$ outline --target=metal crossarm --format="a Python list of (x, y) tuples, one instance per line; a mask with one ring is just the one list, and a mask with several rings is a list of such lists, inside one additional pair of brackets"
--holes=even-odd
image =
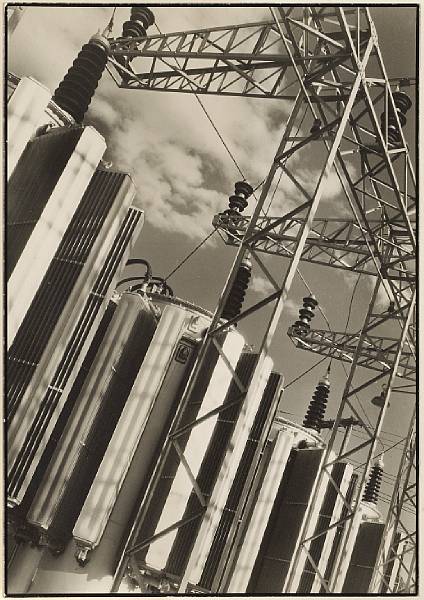
[[(298, 348), (340, 360), (348, 363), (352, 363), (360, 338), (360, 333), (346, 333), (312, 329), (305, 335), (300, 335), (294, 326), (287, 331), (289, 336)], [(362, 339), (362, 348), (361, 355), (357, 361), (357, 365), (378, 371), (386, 372), (394, 355), (397, 351), (398, 338), (383, 336), (364, 335)], [(415, 381), (416, 371), (416, 365), (415, 356), (407, 346), (401, 354), (397, 375), (402, 378)]]
[[(281, 53), (279, 33), (274, 21), (186, 31), (162, 35), (152, 35), (144, 38), (116, 39), (111, 42), (111, 58), (116, 59), (129, 58), (127, 74), (114, 62), (114, 67), (120, 87), (134, 89), (153, 89), (157, 91), (173, 91), (193, 93), (275, 98), (294, 100), (297, 92), (285, 92), (288, 87), (287, 81), (292, 62), (289, 57)], [(343, 49), (343, 44), (319, 33), (316, 29), (309, 28), (309, 33), (319, 39), (324, 39), (332, 44), (334, 54), (332, 58), (340, 64), (349, 58), (349, 53)], [(314, 68), (319, 69), (320, 63), (327, 63), (328, 56), (318, 53), (308, 53), (294, 60), (300, 64), (306, 58), (314, 63)], [(338, 102), (338, 95), (328, 94), (327, 102)], [(363, 43), (367, 42), (364, 35)]]
[[(409, 240), (402, 240), (402, 229), (396, 229), (397, 222), (392, 223), (393, 239), (386, 235), (387, 223), (376, 219), (368, 219), (369, 228), (365, 232), (354, 219), (330, 218), (318, 218), (314, 221), (301, 258), (302, 261), (328, 266), (343, 270), (372, 275), (377, 275), (377, 268), (369, 248), (374, 239), (379, 240), (382, 254), (390, 257), (398, 251), (406, 255), (379, 267), (393, 269), (398, 265), (400, 276), (404, 273), (401, 262), (407, 258)], [(301, 218), (284, 215), (280, 217), (263, 216), (258, 219), (253, 247), (259, 252), (288, 258), (292, 255), (295, 242), (295, 233), (301, 224)], [(239, 245), (250, 220), (250, 216), (226, 212), (215, 215), (213, 225), (225, 235), (224, 240), (227, 245), (234, 246)], [(409, 260), (413, 262), (404, 277), (413, 278), (415, 270), (415, 254), (409, 245)]]

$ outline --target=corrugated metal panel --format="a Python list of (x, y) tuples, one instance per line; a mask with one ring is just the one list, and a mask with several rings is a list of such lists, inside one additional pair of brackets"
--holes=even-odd
[(214, 536), (224, 509), (228, 494), (237, 472), (252, 427), (268, 380), (272, 369), (273, 363), (271, 358), (262, 355), (259, 359), (255, 370), (254, 381), (250, 381), (246, 397), (243, 403), (242, 412), (237, 422), (228, 447), (223, 465), (216, 484), (214, 488), (192, 553), (182, 581), (182, 590), (189, 584), (197, 585), (200, 580)]
[[(134, 188), (126, 174), (98, 171), (93, 178), (78, 208), (33, 302), (11, 347), (8, 362), (9, 437), (11, 441), (9, 448), (10, 479), (9, 496), (21, 498), (34, 470), (32, 466), (44, 449), (63, 405), (62, 397), (64, 389), (76, 366), (77, 361), (104, 299), (129, 240), (140, 218), (140, 212), (127, 216), (118, 232), (119, 214), (131, 200), (134, 195)], [(23, 364), (26, 372), (22, 372)]]
[(253, 475), (259, 458), (258, 447), (262, 449), (274, 414), (278, 403), (277, 393), (281, 383), (281, 375), (272, 372), (268, 380), (251, 429), (223, 510), (203, 569), (199, 584), (202, 588), (215, 590), (212, 586), (219, 566), (225, 563), (233, 541), (235, 532), (234, 528), (237, 511), (246, 500)]
[[(162, 530), (182, 518), (193, 487), (174, 450), (167, 455), (161, 477), (156, 486), (153, 498), (134, 544)], [(193, 386), (179, 426), (183, 427), (222, 404), (225, 398), (231, 382), (231, 374), (215, 347), (211, 346), (203, 367)], [(194, 476), (196, 477), (213, 432), (217, 418), (216, 414), (178, 438), (178, 445), (184, 450)], [(161, 569), (165, 568), (166, 562), (177, 532), (173, 531), (170, 535), (157, 541), (137, 554), (137, 559), (155, 568)], [(239, 332), (231, 331), (219, 337), (218, 341), (223, 347), (223, 351), (234, 369), (245, 343)]]
[(34, 80), (25, 77), (20, 80), (11, 75), (8, 79), (8, 90), (11, 94), (8, 96), (7, 115), (7, 176), (9, 178), (31, 137), (35, 132), (38, 126), (47, 121), (45, 111), (50, 99), (51, 95), (50, 91), (39, 83)]
[(122, 223), (82, 310), (71, 337), (51, 383), (48, 388), (46, 395), (55, 394), (54, 401), (58, 402), (63, 395), (63, 407), (34, 473), (20, 505), (20, 510), (26, 513), (32, 501), (59, 439), (63, 432), (72, 409), (102, 341), (116, 307), (116, 302), (109, 302), (103, 315), (101, 315), (102, 309), (113, 288), (114, 281), (125, 264), (127, 254), (138, 235), (142, 213), (137, 209), (130, 208)]
[(93, 483), (73, 532), (75, 538), (91, 547), (98, 543), (103, 532), (143, 432), (146, 426), (159, 390), (172, 359), (177, 345), (184, 331), (188, 313), (183, 309), (170, 305), (165, 307), (154, 335), (147, 351), (145, 358), (136, 378), (124, 410), (117, 425), (98, 471), (96, 479)]
[[(342, 523), (338, 526), (337, 526), (331, 550), (327, 562), (326, 568), (324, 574), (324, 580), (328, 583), (332, 575), (339, 549), (343, 532), (346, 526), (346, 523)], [(351, 476), (346, 495), (346, 500), (348, 504), (352, 501), (358, 478), (358, 474), (354, 474)], [(342, 521), (347, 515), (347, 507), (343, 505), (340, 518)], [(320, 593), (326, 593), (325, 587), (320, 587)]]
[[(206, 453), (202, 461), (197, 479), (198, 486), (207, 500), (211, 493), (223, 461), (228, 443), (241, 409), (241, 402), (234, 403), (240, 395), (240, 390), (233, 380), (223, 404), (233, 404), (228, 408), (220, 413)], [(200, 524), (200, 516), (179, 529), (167, 561), (166, 571), (175, 575), (182, 575), (187, 564)], [(236, 366), (236, 373), (243, 385), (247, 385), (250, 376), (257, 360), (257, 354), (243, 354)], [(184, 520), (191, 519), (202, 512), (200, 502), (197, 496), (193, 490), (190, 497), (183, 515)]]
[(28, 516), (30, 521), (46, 529), (51, 526), (57, 530), (58, 534), (70, 533), (83, 503), (128, 396), (155, 329), (155, 320), (149, 307), (139, 295), (125, 293), (122, 297), (109, 326), (98, 353), (86, 378), (74, 409), (68, 421), (66, 429)]
[(96, 355), (101, 345), (117, 306), (114, 301), (110, 301), (98, 325), (95, 329), (95, 333), (86, 353), (66, 399), (63, 410), (61, 412), (31, 480), (29, 484), (19, 508), (22, 514), (26, 514), (34, 500), (35, 496), (59, 442), (64, 432), (69, 418), (74, 408), (87, 376), (93, 364)]
[(268, 461), (264, 468), (264, 474), (257, 486), (258, 492), (257, 498), (253, 505), (250, 518), (245, 524), (245, 533), (238, 555), (233, 562), (233, 571), (226, 592), (231, 593), (245, 593), (260, 547), (270, 515), (280, 484), (281, 478), (285, 470), (293, 445), (294, 435), (293, 431), (279, 430), (277, 434), (269, 453), (264, 453), (264, 459)]
[(91, 126), (85, 128), (72, 128), (43, 136), (34, 140), (17, 167), (9, 184), (9, 202), (7, 220), (10, 246), (8, 250), (8, 328), (7, 348), (9, 348), (36, 294), (87, 187), (105, 148), (105, 141)]
[[(323, 501), (319, 510), (319, 517), (313, 535), (316, 536), (327, 529), (333, 519), (333, 513), (338, 496), (338, 494), (334, 486), (329, 481)], [(307, 557), (303, 573), (297, 591), (299, 593), (310, 593), (315, 580), (316, 574), (314, 568)], [(322, 534), (313, 540), (308, 547), (308, 551), (315, 565), (319, 566), (321, 557), (326, 539), (326, 534)], [(349, 466), (345, 463), (336, 463), (333, 467), (331, 473), (332, 478), (338, 487), (341, 488), (347, 466)]]
[(343, 587), (341, 592), (346, 593), (362, 594), (367, 593), (373, 572), (384, 528), (384, 523), (362, 522), (359, 528)]
[(312, 488), (316, 478), (323, 453), (323, 449), (310, 449), (306, 450), (293, 450), (290, 462), (287, 466), (271, 513), (246, 593), (281, 593), (284, 585), (293, 555), (297, 545), (300, 531), (309, 501)]

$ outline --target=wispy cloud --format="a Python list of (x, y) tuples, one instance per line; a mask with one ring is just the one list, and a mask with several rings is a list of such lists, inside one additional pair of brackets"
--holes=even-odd
[[(146, 211), (146, 222), (163, 231), (174, 231), (198, 240), (210, 232), (213, 215), (228, 206), (228, 199), (241, 175), (193, 95), (120, 90), (107, 74), (102, 79), (87, 115), (87, 122), (92, 122), (107, 139), (108, 147), (106, 158), (112, 161), (114, 168), (130, 171), (138, 190), (138, 202)], [(111, 7), (49, 7), (28, 7), (28, 14), (16, 30), (9, 55), (14, 69), (20, 74), (30, 74), (54, 90), (80, 49), (93, 33), (105, 27), (112, 13)], [(237, 98), (201, 97), (202, 101), (247, 180), (255, 187), (267, 175), (290, 110), (290, 103), (283, 101)], [(155, 7), (156, 20), (162, 32), (272, 19), (267, 7), (228, 7), (222, 8), (190, 7), (183, 8)], [(274, 197), (270, 214), (277, 215), (285, 213), (304, 201), (304, 197), (286, 175)], [(123, 22), (129, 15), (129, 7), (119, 7), (115, 15), (113, 35), (120, 36)], [(325, 199), (334, 199), (340, 192), (336, 179), (331, 173), (326, 182)], [(312, 179), (311, 169), (298, 167), (296, 175), (307, 189)], [(299, 164), (300, 154), (292, 159), (293, 164)], [(60, 47), (60, 60), (52, 60)], [(148, 32), (156, 35), (157, 30), (154, 25)], [(31, 48), (26, 42), (31, 31)]]
[[(275, 289), (269, 280), (259, 275), (254, 275), (249, 285), (249, 290), (263, 296), (269, 295), (275, 291)], [(284, 306), (284, 311), (286, 315), (290, 316), (297, 317), (299, 308), (298, 304), (293, 300), (289, 298), (285, 301)]]

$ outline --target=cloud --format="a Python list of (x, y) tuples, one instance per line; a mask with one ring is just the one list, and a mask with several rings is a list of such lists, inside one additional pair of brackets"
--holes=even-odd
[[(272, 294), (275, 290), (274, 286), (267, 279), (262, 276), (255, 275), (249, 284), (249, 290), (258, 294), (265, 297), (266, 296)], [(293, 300), (289, 298), (285, 301), (284, 306), (284, 313), (288, 316), (297, 317), (299, 308), (298, 304)]]
[(251, 281), (249, 285), (249, 289), (254, 292), (265, 295), (266, 294), (271, 294), (276, 290), (269, 280), (261, 276), (254, 276)]
[[(242, 177), (237, 167), (254, 187), (266, 177), (278, 146), (292, 105), (282, 100), (201, 96), (201, 101), (230, 152), (237, 162), (238, 168), (194, 96), (186, 94), (123, 90), (117, 87), (109, 76), (104, 74), (92, 102), (86, 121), (93, 124), (107, 139), (108, 149), (105, 158), (113, 162), (113, 167), (131, 173), (138, 191), (138, 202), (145, 210), (147, 223), (165, 232), (174, 231), (199, 240), (211, 230), (212, 216), (228, 206), (228, 196), (233, 193), (234, 183)], [(112, 13), (111, 7), (50, 7), (30, 7), (15, 33), (9, 55), (12, 69), (21, 74), (30, 74), (54, 90), (72, 63), (81, 47), (97, 30), (105, 27)], [(212, 8), (192, 6), (183, 8), (154, 7), (156, 21), (162, 32), (258, 21), (273, 20), (267, 7), (234, 7)], [(273, 199), (270, 215), (285, 214), (306, 200), (287, 176), (283, 176), (278, 191), (269, 193)], [(313, 168), (302, 167), (304, 154), (300, 152), (289, 160), (303, 186), (309, 189), (314, 176)], [(117, 7), (112, 35), (121, 36), (123, 21), (129, 18), (129, 7)], [(341, 193), (336, 179), (332, 173), (327, 178), (324, 200), (333, 200)], [(154, 25), (148, 33), (158, 34)], [(31, 48), (27, 43), (30, 34)]]

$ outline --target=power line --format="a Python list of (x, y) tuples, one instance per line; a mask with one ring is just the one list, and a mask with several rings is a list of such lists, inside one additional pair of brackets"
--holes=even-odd
[[(194, 84), (189, 80), (187, 81), (190, 86), (196, 99), (201, 107), (208, 120), (212, 126), (238, 171), (244, 180), (247, 180), (236, 159), (224, 139), (197, 93), (194, 90)], [(298, 267), (297, 271), (305, 286), (311, 295), (313, 292)], [(329, 322), (321, 307), (318, 304), (318, 309), (322, 315), (328, 327), (329, 331), (331, 331), (331, 327)], [(263, 185), (266, 180), (266, 177), (253, 191), (253, 195), (258, 203), (258, 200), (254, 193), (257, 189)], [(303, 123), (307, 111), (305, 111), (297, 129), (297, 133), (298, 133)], [(154, 24), (160, 35), (164, 35), (157, 24), (157, 23)], [(176, 57), (173, 57), (179, 69), (181, 69), (181, 65)], [(275, 193), (281, 179), (282, 173), (281, 171), (280, 178), (274, 192)], [(172, 50), (167, 42), (164, 43), (172, 53)], [(269, 209), (273, 199), (272, 195), (268, 210)], [(261, 209), (265, 217), (267, 213), (262, 209)]]
[(327, 357), (324, 357), (317, 362), (311, 367), (309, 368), (294, 379), (284, 386), (284, 390), (285, 390), (312, 370), (327, 359)]
[(179, 263), (177, 265), (164, 279), (165, 282), (186, 262), (196, 253), (217, 230), (216, 226), (212, 232), (207, 235), (185, 258)]
[[(196, 92), (194, 90), (194, 86), (192, 82), (188, 80), (189, 85), (193, 91), (195, 97), (207, 118), (217, 135), (227, 152), (235, 166), (238, 171), (244, 180), (246, 180), (245, 176), (233, 154), (228, 146), (219, 130), (215, 124), (212, 118), (209, 114), (206, 108)], [(155, 26), (158, 31), (160, 35), (164, 35), (157, 24), (155, 22)], [(181, 65), (176, 57), (174, 57), (175, 62), (176, 62), (178, 67), (181, 69)], [(165, 42), (171, 52), (172, 50), (167, 42)]]

